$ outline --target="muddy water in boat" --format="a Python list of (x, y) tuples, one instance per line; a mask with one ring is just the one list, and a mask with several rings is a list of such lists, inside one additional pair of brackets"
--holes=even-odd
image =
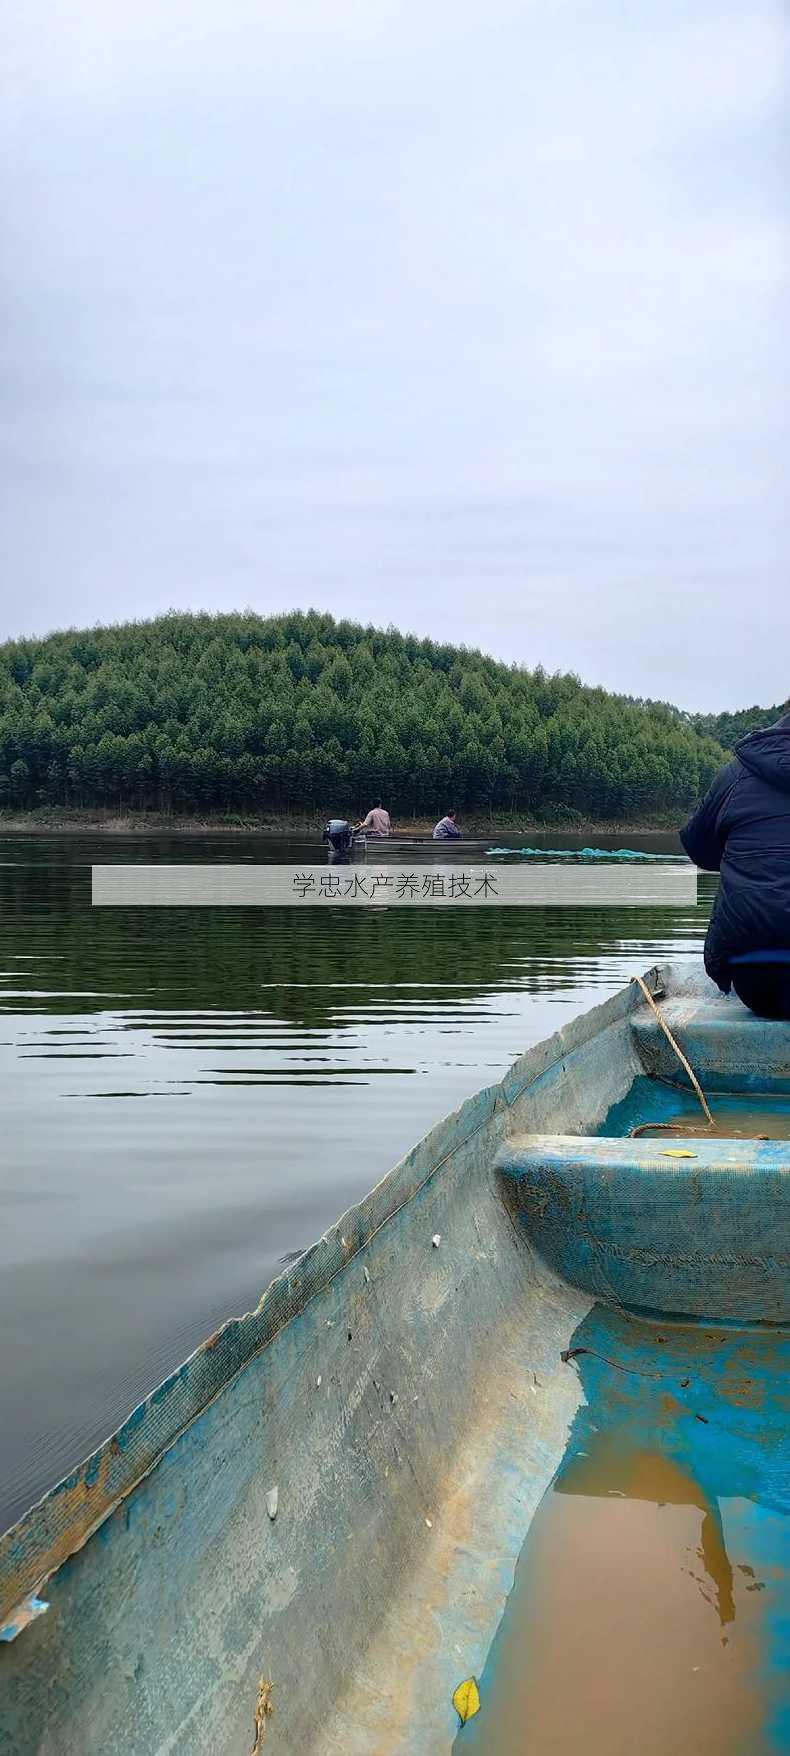
[(577, 1360), (590, 1402), (575, 1423), (568, 1455), (537, 1514), (518, 1565), (514, 1588), (481, 1685), (482, 1712), (459, 1733), (457, 1750), (481, 1756), (695, 1756), (763, 1756), (779, 1750), (781, 1603), (787, 1583), (777, 1568), (787, 1527), (781, 1486), (783, 1344), (775, 1332), (648, 1324), (599, 1311), (582, 1325), (578, 1342), (590, 1350)]
[(709, 1123), (700, 1109), (694, 1114), (680, 1116), (673, 1122), (660, 1127), (649, 1124), (639, 1130), (641, 1138), (669, 1134), (681, 1138), (790, 1140), (790, 1107), (772, 1106), (768, 1100), (761, 1098), (758, 1107), (752, 1108), (726, 1097), (719, 1099), (712, 1097), (711, 1104), (713, 1127)]
[(711, 1756), (738, 1749), (755, 1724), (757, 1706), (751, 1674), (753, 1640), (744, 1606), (734, 1642), (724, 1645), (721, 1628), (732, 1628), (734, 1605), (732, 1577), (720, 1539), (705, 1543), (704, 1528), (712, 1518), (693, 1479), (648, 1451), (619, 1461), (603, 1448), (578, 1470), (574, 1486), (551, 1491), (540, 1510), (519, 1581), (486, 1728), (476, 1747), (497, 1756), (520, 1752), (631, 1756), (637, 1745), (642, 1756)]
[(626, 1098), (612, 1109), (603, 1121), (599, 1131), (601, 1135), (638, 1136), (642, 1138), (666, 1136), (733, 1139), (790, 1140), (790, 1096), (779, 1095), (709, 1091), (707, 1095), (713, 1119), (712, 1127), (704, 1114), (694, 1093), (673, 1087), (659, 1080), (639, 1077), (634, 1082)]

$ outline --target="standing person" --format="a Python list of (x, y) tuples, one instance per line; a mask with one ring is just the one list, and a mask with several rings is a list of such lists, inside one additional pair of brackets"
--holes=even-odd
[(760, 1016), (790, 1020), (790, 710), (777, 723), (749, 734), (735, 746), (734, 759), (720, 771), (704, 799), (679, 836), (691, 861), (705, 870), (721, 872), (721, 880), (707, 931), (704, 955), (707, 973), (726, 994), (732, 986), (745, 1005)]
[(368, 813), (364, 820), (354, 826), (356, 830), (360, 830), (374, 837), (384, 838), (390, 836), (392, 828), (390, 816), (380, 799)]
[(447, 840), (461, 838), (461, 832), (456, 823), (456, 811), (453, 807), (435, 826), (432, 833), (433, 840)]

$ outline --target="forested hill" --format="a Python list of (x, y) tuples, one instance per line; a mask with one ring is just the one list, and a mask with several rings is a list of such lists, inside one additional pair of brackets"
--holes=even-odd
[(756, 706), (734, 712), (692, 716), (692, 723), (701, 735), (714, 739), (726, 749), (731, 750), (737, 741), (753, 731), (772, 724), (782, 716), (786, 710), (782, 704), (767, 708)]
[(722, 759), (721, 749), (667, 705), (638, 702), (582, 686), (576, 678), (507, 666), (473, 651), (345, 622), (312, 611), (264, 619), (250, 613), (214, 616), (173, 613), (152, 622), (66, 632), (0, 646), (0, 803), (20, 810), (40, 805), (138, 808), (195, 813), (305, 811), (327, 814), (365, 809), (379, 791), (398, 815), (440, 815), (447, 808), (556, 813), (568, 808), (603, 819), (681, 810), (703, 791)]

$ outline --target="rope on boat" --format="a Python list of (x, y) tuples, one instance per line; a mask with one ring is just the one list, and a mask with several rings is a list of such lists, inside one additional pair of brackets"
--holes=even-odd
[[(676, 1040), (659, 1007), (642, 977), (636, 974), (631, 980), (638, 986), (653, 1012), (663, 1032), (690, 1080), (710, 1127), (714, 1126), (714, 1119), (701, 1086), (693, 1069)], [(632, 1131), (634, 1137), (644, 1128), (661, 1126), (656, 1124), (644, 1124)]]

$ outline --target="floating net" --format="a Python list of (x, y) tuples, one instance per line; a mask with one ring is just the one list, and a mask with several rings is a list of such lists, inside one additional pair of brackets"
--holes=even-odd
[(602, 849), (587, 847), (580, 849), (541, 849), (529, 847), (515, 848), (494, 846), (487, 849), (486, 856), (503, 855), (540, 860), (563, 859), (582, 862), (590, 861), (654, 863), (661, 862), (685, 862), (685, 856), (681, 854), (651, 852), (627, 849)]

